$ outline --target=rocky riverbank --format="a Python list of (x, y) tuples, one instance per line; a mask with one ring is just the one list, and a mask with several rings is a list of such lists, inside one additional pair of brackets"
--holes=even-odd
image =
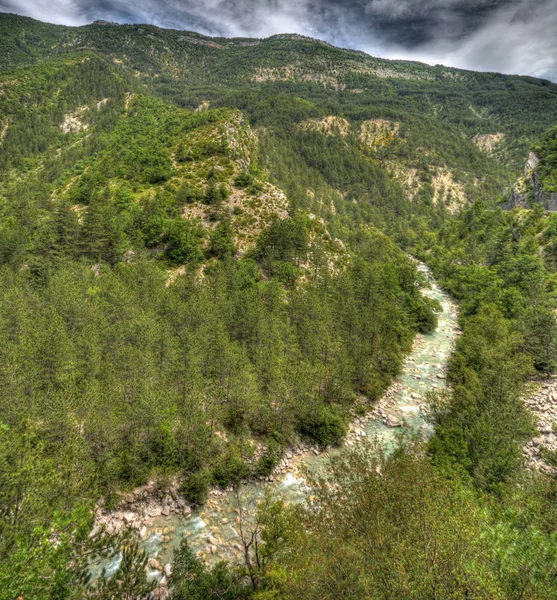
[(185, 500), (178, 491), (181, 482), (181, 478), (175, 477), (165, 485), (153, 480), (127, 493), (120, 493), (116, 508), (107, 508), (102, 500), (97, 504), (95, 512), (95, 528), (93, 532), (103, 528), (110, 534), (119, 532), (128, 527), (135, 528), (140, 538), (145, 540), (148, 531), (147, 522), (151, 519), (162, 516), (180, 515), (186, 518), (190, 517), (192, 513), (192, 508)]
[[(119, 494), (116, 506), (107, 507), (101, 498), (95, 509), (95, 523), (92, 535), (102, 528), (109, 534), (118, 533), (129, 527), (137, 530), (140, 539), (146, 539), (150, 533), (156, 530), (160, 519), (174, 517), (189, 519), (195, 509), (186, 500), (179, 491), (182, 479), (179, 475), (168, 481), (153, 480), (129, 492)], [(271, 475), (246, 483), (252, 485), (265, 482), (272, 483), (289, 473), (295, 473), (300, 460), (309, 455), (318, 455), (323, 451), (318, 447), (301, 442), (286, 452)], [(212, 488), (206, 508), (218, 508), (218, 499), (231, 493), (233, 489)], [(353, 439), (356, 434), (352, 430), (356, 424), (363, 422), (359, 419), (350, 430), (347, 440)]]

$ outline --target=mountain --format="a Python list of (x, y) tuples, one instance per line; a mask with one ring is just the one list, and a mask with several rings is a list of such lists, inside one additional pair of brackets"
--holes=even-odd
[[(471, 72), (444, 67), (432, 67), (419, 63), (378, 59), (360, 52), (335, 48), (326, 43), (296, 35), (278, 35), (264, 40), (208, 38), (192, 32), (167, 30), (145, 25), (110, 25), (98, 24), (77, 28), (48, 25), (18, 16), (3, 14), (0, 25), (2, 40), (0, 68), (6, 70), (35, 63), (46, 58), (84, 51), (93, 51), (130, 72), (142, 83), (165, 97), (192, 108), (206, 100), (222, 103), (225, 99), (256, 114), (270, 90), (301, 95), (314, 106), (297, 106), (296, 119), (311, 115), (311, 109), (325, 117), (323, 103), (331, 107), (330, 112), (360, 123), (370, 117), (402, 118), (414, 116), (447, 130), (452, 127), (469, 140), (474, 140), (482, 151), (495, 152), (503, 162), (510, 162), (517, 168), (528, 145), (555, 122), (555, 97), (557, 85), (533, 78)], [(255, 93), (260, 96), (259, 107), (252, 97)]]
[[(248, 544), (244, 571), (222, 565), (210, 572), (183, 548), (178, 564), (187, 598), (194, 579), (196, 596), (294, 598), (316, 564), (335, 564), (346, 547), (353, 574), (328, 573), (342, 597), (367, 597), (380, 581), (391, 597), (430, 597), (431, 569), (411, 562), (423, 531), (435, 531), (434, 547), (449, 547), (441, 597), (555, 598), (549, 565), (555, 553), (553, 483), (524, 469), (521, 447), (535, 432), (521, 397), (532, 372), (551, 374), (557, 362), (557, 223), (541, 207), (504, 213), (498, 207), (520, 175), (531, 151), (538, 161), (529, 175), (542, 194), (554, 194), (557, 86), (547, 81), (380, 59), (291, 33), (264, 39), (214, 39), (191, 32), (99, 21), (84, 27), (58, 26), (0, 13), (0, 558), (0, 598), (149, 597), (136, 537), (91, 536), (93, 507), (101, 501), (108, 512), (138, 485), (180, 493), (180, 503), (203, 504), (211, 488), (226, 489), (248, 479), (268, 478), (296, 444), (325, 448), (342, 443), (353, 419), (369, 411), (400, 371), (415, 338), (436, 328), (439, 306), (419, 293), (424, 281), (409, 253), (428, 263), (443, 286), (460, 302), (462, 332), (447, 374), (450, 390), (433, 401), (431, 419), (437, 430), (424, 452), (407, 449), (372, 465), (353, 457), (354, 470), (334, 498), (348, 497), (363, 521), (338, 532), (348, 538), (336, 548), (317, 524), (327, 522), (327, 486), (320, 490), (321, 505), (283, 514), (274, 503), (276, 538), (261, 541), (269, 553), (256, 562)], [(388, 509), (390, 495), (413, 524), (400, 546), (402, 570), (381, 565), (370, 575), (359, 527), (365, 522), (370, 539), (391, 540), (367, 509), (366, 497)], [(91, 559), (123, 550), (118, 575), (89, 584)], [(454, 558), (462, 529), (474, 552)], [(299, 558), (305, 543), (312, 548), (313, 565)], [(397, 514), (380, 513), (400, 532)], [(473, 540), (488, 540), (481, 552)], [(407, 583), (408, 571), (420, 584)]]

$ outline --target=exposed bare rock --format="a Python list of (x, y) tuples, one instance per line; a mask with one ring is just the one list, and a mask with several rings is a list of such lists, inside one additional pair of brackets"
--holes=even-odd
[(447, 168), (437, 168), (432, 180), (432, 184), (434, 192), (433, 202), (437, 205), (444, 205), (452, 212), (456, 212), (468, 201), (465, 193), (463, 184), (456, 180), (452, 172)]
[(539, 432), (539, 435), (535, 437), (526, 444), (523, 450), (529, 462), (536, 468), (547, 473), (556, 474), (557, 470), (542, 459), (543, 448), (552, 451), (557, 451), (557, 376), (550, 379), (536, 382), (530, 394), (525, 397), (525, 402), (534, 415)]
[(120, 494), (116, 508), (109, 510), (105, 508), (102, 500), (98, 503), (95, 512), (95, 530), (105, 527), (107, 531), (115, 533), (129, 527), (136, 528), (139, 538), (144, 539), (149, 535), (149, 520), (173, 514), (179, 514), (189, 518), (193, 510), (180, 494), (179, 489), (181, 479), (177, 476), (169, 484), (165, 490), (161, 489), (158, 482), (152, 481), (129, 492)]
[(489, 134), (479, 134), (473, 137), (473, 141), (479, 149), (487, 153), (493, 152), (502, 142), (504, 138), (504, 133), (500, 132), (499, 133)]
[(540, 160), (536, 153), (534, 152), (530, 152), (529, 155), (528, 159), (525, 165), (524, 172), (525, 175), (527, 175), (532, 171), (536, 169), (539, 164)]
[(211, 102), (209, 100), (205, 100), (194, 110), (197, 112), (203, 112), (207, 111), (210, 107)]
[(7, 122), (1, 126), (0, 133), (0, 142), (2, 142), (6, 135), (9, 127), (9, 123)]
[(148, 559), (148, 567), (154, 570), (161, 571), (163, 570), (163, 568), (157, 559), (153, 558)]
[(400, 122), (394, 121), (387, 119), (380, 118), (364, 121), (361, 126), (360, 141), (365, 147), (372, 149), (382, 146), (390, 145), (398, 135), (400, 127)]
[(341, 117), (333, 116), (329, 116), (322, 119), (310, 119), (299, 124), (300, 128), (308, 130), (317, 131), (324, 134), (333, 135), (339, 135), (342, 137), (346, 137), (350, 130), (350, 125), (347, 120)]
[(515, 184), (506, 197), (504, 202), (500, 205), (503, 210), (511, 210), (517, 208), (530, 208), (530, 202), (529, 197), (531, 196), (535, 202), (540, 203), (548, 211), (553, 212), (557, 212), (557, 192), (549, 192), (544, 189), (536, 170), (539, 164), (540, 160), (538, 156), (535, 152), (530, 152), (529, 156), (524, 169), (524, 174)]
[(78, 132), (87, 129), (89, 125), (83, 122), (83, 117), (85, 113), (89, 110), (89, 106), (82, 106), (73, 113), (68, 114), (64, 116), (64, 119), (60, 127), (65, 134)]

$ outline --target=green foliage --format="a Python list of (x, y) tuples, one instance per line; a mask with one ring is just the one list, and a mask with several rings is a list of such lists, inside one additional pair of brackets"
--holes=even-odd
[(423, 334), (431, 333), (436, 329), (438, 321), (436, 313), (440, 310), (439, 304), (434, 300), (429, 299), (425, 302), (412, 299), (409, 309), (414, 317), (418, 330)]
[(166, 245), (166, 255), (171, 263), (176, 264), (190, 263), (195, 264), (202, 262), (203, 258), (202, 241), (205, 233), (199, 224), (179, 218), (170, 221), (165, 237)]
[(296, 269), (307, 255), (309, 239), (308, 234), (308, 224), (300, 216), (281, 220), (274, 221), (269, 228), (265, 230), (258, 240), (257, 256), (264, 268), (284, 281), (291, 281), (295, 278), (297, 273)]
[(540, 450), (540, 456), (544, 462), (553, 467), (557, 467), (557, 452), (554, 450), (550, 450), (543, 446)]
[(512, 333), (502, 314), (493, 307), (485, 305), (476, 316), (470, 319), (451, 362), (449, 378), (453, 388), (453, 393), (449, 404), (439, 406), (435, 415), (437, 431), (431, 445), (432, 453), (441, 457), (450, 456), (467, 469), (476, 484), (483, 488), (493, 489), (516, 475), (523, 461), (521, 446), (534, 432), (531, 420), (521, 398), (525, 376), (530, 373), (531, 361), (527, 355), (521, 353), (522, 339), (516, 333)]
[(235, 179), (234, 183), (237, 187), (244, 188), (250, 187), (253, 183), (254, 180), (252, 174), (247, 171), (241, 171)]
[(158, 583), (155, 581), (149, 581), (146, 576), (147, 557), (144, 550), (140, 550), (137, 538), (126, 542), (120, 547), (121, 561), (117, 570), (111, 577), (101, 576), (91, 587), (91, 592), (84, 597), (117, 598), (128, 596), (140, 599), (148, 599)]
[[(269, 475), (279, 460), (281, 448), (305, 436), (324, 446), (341, 443), (357, 393), (376, 400), (396, 375), (417, 331), (428, 333), (435, 327), (437, 306), (420, 297), (416, 269), (401, 248), (426, 258), (445, 287), (460, 301), (462, 330), (448, 375), (451, 392), (433, 402), (436, 433), (428, 446), (429, 457), (404, 451), (387, 459), (351, 454), (333, 466), (334, 487), (318, 481), (315, 506), (290, 512), (266, 500), (241, 568), (205, 568), (184, 544), (176, 556), (172, 585), (174, 598), (468, 598), (554, 598), (554, 491), (546, 480), (525, 481), (520, 447), (534, 432), (521, 398), (524, 380), (535, 368), (549, 375), (556, 366), (557, 225), (539, 210), (506, 214), (490, 208), (515, 177), (533, 141), (557, 121), (557, 88), (550, 82), (378, 59), (311, 40), (280, 35), (248, 45), (244, 40), (208, 40), (195, 34), (141, 26), (66, 28), (0, 13), (0, 181), (0, 413), (5, 424), (0, 431), (0, 596), (46, 598), (147, 597), (152, 586), (144, 580), (145, 557), (130, 539), (88, 539), (91, 507), (101, 494), (110, 499), (157, 474), (188, 473), (181, 490), (192, 503), (204, 503), (210, 485), (235, 486), (245, 477)], [(473, 203), (454, 216), (434, 204), (437, 176), (449, 171)], [(253, 218), (248, 209), (265, 201), (268, 182), (278, 185), (289, 198), (289, 217)], [(536, 143), (544, 189), (553, 190), (555, 127)], [(363, 122), (383, 118), (399, 125), (387, 144), (365, 145), (360, 137)], [(122, 552), (122, 564), (114, 577), (88, 582), (90, 560)], [(236, 256), (237, 222), (263, 232), (243, 259)], [(346, 118), (346, 133), (315, 131), (304, 122), (329, 116)], [(504, 133), (503, 141), (490, 156), (478, 149), (471, 139), (485, 133)], [(250, 467), (247, 437), (258, 439), (268, 450)], [(411, 201), (396, 176), (414, 174), (419, 189)], [(226, 206), (232, 184), (243, 205)], [(168, 277), (168, 266), (189, 266)]]
[(184, 183), (178, 189), (176, 194), (176, 198), (179, 204), (188, 204), (196, 202), (201, 200), (203, 196), (202, 192), (198, 188), (194, 188), (189, 185)]
[(463, 332), (450, 365), (449, 380), (453, 390), (450, 397), (439, 403), (435, 412), (436, 434), (429, 447), (439, 464), (458, 464), (468, 472), (477, 486), (494, 491), (509, 483), (519, 474), (523, 459), (521, 447), (533, 434), (533, 424), (521, 398), (526, 377), (532, 373), (534, 366), (548, 374), (553, 368), (556, 356), (554, 315), (551, 307), (555, 304), (548, 287), (548, 265), (540, 256), (539, 245), (547, 218), (539, 209), (520, 214), (489, 210), (480, 204), (475, 204), (445, 225), (439, 233), (431, 255), (431, 263), (444, 284), (461, 302)]
[(553, 126), (534, 144), (533, 149), (537, 154), (541, 162), (536, 169), (538, 175), (545, 191), (552, 193), (557, 192), (557, 126)]
[(485, 544), (482, 531), (483, 515), (473, 496), (456, 483), (444, 480), (427, 461), (406, 451), (398, 452), (390, 459), (379, 459), (376, 448), (368, 447), (357, 452), (352, 452), (332, 461), (330, 474), (314, 483), (315, 501), (302, 512), (296, 536), (286, 542), (286, 548), (277, 561), (287, 571), (279, 588), (282, 598), (401, 598), (411, 596), (418, 599), (441, 598), (503, 598), (496, 578), (490, 570), (492, 549)]
[(348, 426), (345, 418), (332, 407), (323, 406), (317, 412), (310, 414), (302, 421), (301, 428), (302, 433), (310, 438), (322, 446), (335, 446), (341, 444), (348, 430)]
[(209, 255), (220, 259), (224, 259), (232, 257), (236, 251), (232, 227), (229, 221), (223, 221), (217, 225), (210, 238)]
[(207, 471), (197, 471), (186, 476), (179, 490), (187, 501), (195, 505), (201, 505), (205, 503), (208, 497), (211, 481), (211, 474)]
[(211, 569), (207, 569), (189, 547), (184, 539), (175, 555), (171, 580), (172, 590), (171, 600), (204, 600), (213, 596), (227, 600), (240, 600), (250, 597), (251, 589), (243, 583), (242, 578), (228, 567), (225, 562), (220, 562)]
[(265, 477), (271, 475), (274, 470), (279, 464), (281, 456), (280, 449), (277, 444), (271, 442), (265, 451), (258, 460), (254, 470), (255, 475)]
[(234, 447), (230, 447), (226, 454), (222, 455), (216, 462), (213, 467), (212, 473), (213, 481), (222, 488), (226, 488), (232, 485), (237, 485), (250, 474), (249, 469), (238, 450)]
[(523, 318), (524, 326), (524, 330), (525, 346), (534, 361), (534, 366), (540, 371), (544, 371), (548, 377), (555, 370), (557, 358), (557, 321), (554, 312), (551, 308), (536, 307), (526, 310)]
[(180, 162), (185, 162), (194, 161), (206, 158), (222, 155), (226, 156), (228, 153), (227, 146), (225, 141), (204, 140), (200, 143), (192, 147), (188, 147), (184, 145), (179, 146), (176, 153), (176, 160)]

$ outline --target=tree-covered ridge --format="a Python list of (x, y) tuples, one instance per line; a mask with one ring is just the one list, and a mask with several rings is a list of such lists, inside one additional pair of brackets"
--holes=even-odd
[[(35, 204), (44, 196), (47, 183), (49, 199), (43, 206), (43, 216), (32, 241), (22, 234), (15, 236), (12, 224), (4, 231), (10, 240), (5, 246), (6, 258), (19, 252), (27, 241), (33, 254), (45, 260), (44, 246), (65, 246), (59, 250), (69, 255), (83, 255), (115, 263), (127, 253), (142, 249), (163, 256), (170, 265), (196, 264), (212, 256), (223, 258), (254, 247), (260, 233), (275, 220), (288, 216), (288, 201), (283, 192), (268, 181), (267, 174), (258, 168), (258, 140), (238, 110), (222, 109), (194, 112), (172, 106), (144, 95), (124, 91), (122, 79), (101, 59), (85, 55), (62, 61), (56, 59), (42, 66), (19, 70), (3, 101), (6, 126), (3, 149), (5, 179), (3, 185), (4, 213), (7, 220), (22, 208), (22, 196)], [(320, 221), (306, 222), (311, 247), (326, 253), (336, 263), (344, 254), (342, 246), (334, 241)], [(78, 98), (69, 87), (90, 79), (96, 82), (89, 92), (85, 83)], [(31, 94), (41, 101), (41, 108), (34, 113)], [(70, 236), (59, 242), (59, 235)]]
[[(3, 183), (6, 171), (16, 170), (19, 175), (43, 165), (45, 159), (65, 150), (69, 139), (68, 133), (75, 134), (90, 127), (96, 127), (102, 130), (113, 126), (123, 108), (125, 94), (131, 83), (129, 78), (113, 69), (108, 69), (105, 61), (96, 55), (89, 53), (81, 53), (47, 61), (39, 65), (17, 70), (0, 78), (0, 109), (2, 128), (0, 146), (0, 168), (4, 172)], [(77, 143), (79, 136), (72, 135), (71, 139)]]

